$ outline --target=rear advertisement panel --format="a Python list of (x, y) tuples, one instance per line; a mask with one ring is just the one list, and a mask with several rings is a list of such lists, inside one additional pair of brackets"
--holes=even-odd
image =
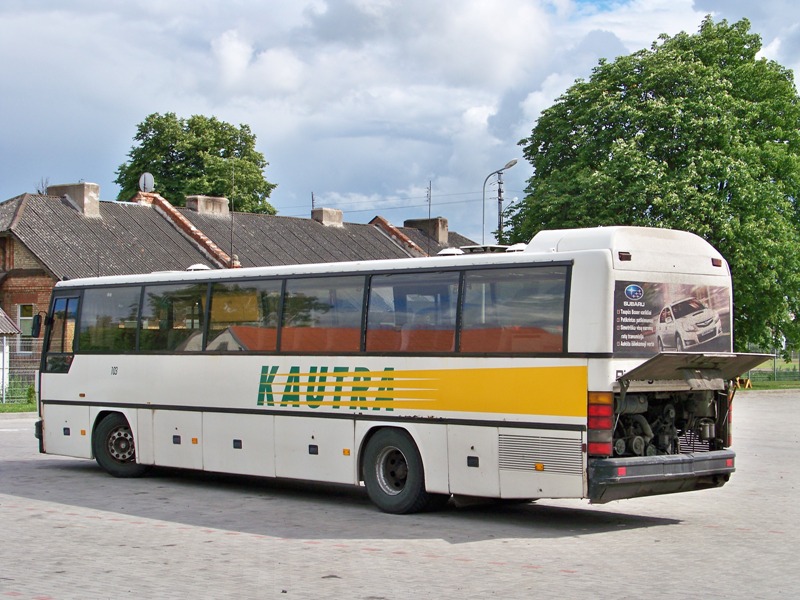
[(730, 327), (731, 317), (729, 287), (722, 286), (630, 281), (616, 281), (614, 302), (614, 329), (613, 350), (615, 355), (640, 356), (672, 351), (683, 352), (730, 352), (732, 348)]

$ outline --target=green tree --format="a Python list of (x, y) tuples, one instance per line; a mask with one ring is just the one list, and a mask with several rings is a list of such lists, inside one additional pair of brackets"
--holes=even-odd
[(730, 262), (734, 284), (734, 328), (736, 349), (743, 350), (751, 343), (763, 348), (797, 347), (800, 342), (800, 118), (800, 107), (792, 73), (773, 61), (756, 58), (762, 44), (746, 19), (731, 25), (705, 18), (697, 34), (663, 35), (649, 48), (611, 62), (601, 61), (588, 81), (578, 80), (538, 120), (530, 136), (519, 143), (534, 169), (523, 203), (509, 212), (512, 242), (529, 240), (538, 230), (607, 225), (634, 225), (674, 228), (695, 232), (716, 247)]
[(234, 211), (275, 214), (275, 210), (267, 200), (275, 186), (264, 178), (264, 170), (268, 164), (263, 155), (255, 149), (256, 138), (247, 125), (234, 126), (215, 118), (197, 115), (181, 120), (173, 113), (159, 114), (154, 112), (139, 124), (134, 139), (136, 143), (129, 152), (129, 160), (119, 167), (115, 182), (122, 187), (117, 200), (128, 200), (138, 192), (138, 180), (143, 172), (150, 172), (154, 176), (157, 192), (176, 205), (184, 205), (186, 195), (224, 196), (230, 200)]

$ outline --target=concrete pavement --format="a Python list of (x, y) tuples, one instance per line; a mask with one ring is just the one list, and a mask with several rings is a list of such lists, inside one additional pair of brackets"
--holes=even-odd
[(590, 506), (586, 501), (543, 501), (526, 505), (486, 505), (411, 516), (386, 515), (374, 508), (361, 489), (192, 473), (161, 469), (142, 479), (122, 480), (107, 476), (94, 462), (39, 454), (33, 434), (34, 416), (5, 416), (0, 419), (0, 598), (40, 599), (151, 598), (352, 598), (365, 600), (419, 598), (631, 598), (660, 597), (787, 598), (796, 596), (800, 580), (797, 568), (800, 545), (800, 479), (795, 462), (800, 455), (800, 391), (755, 392), (738, 392), (734, 412), (734, 448), (737, 452), (737, 470), (730, 483), (719, 489)]

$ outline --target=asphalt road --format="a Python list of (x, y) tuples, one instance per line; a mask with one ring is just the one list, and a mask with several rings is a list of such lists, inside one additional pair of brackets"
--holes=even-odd
[(534, 504), (449, 507), (441, 512), (397, 517), (379, 512), (358, 489), (161, 470), (137, 480), (114, 480), (90, 461), (40, 455), (33, 434), (34, 417), (0, 415), (0, 598), (38, 599), (151, 598), (349, 598), (366, 600), (415, 598), (794, 598), (800, 587), (800, 476), (795, 462), (800, 456), (800, 391), (748, 392), (737, 393), (734, 412), (734, 448), (737, 453), (737, 471), (726, 486), (713, 490), (621, 501), (595, 507), (584, 501), (540, 501)]

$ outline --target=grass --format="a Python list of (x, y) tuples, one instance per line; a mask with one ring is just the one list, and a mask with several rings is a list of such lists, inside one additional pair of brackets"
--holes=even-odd
[(794, 358), (790, 361), (786, 361), (778, 356), (777, 360), (769, 359), (755, 368), (755, 370), (766, 371), (773, 371), (773, 369), (777, 369), (779, 371), (785, 371), (798, 370), (800, 359)]
[(9, 402), (5, 403), (0, 403), (0, 413), (10, 413), (33, 412), (37, 412), (37, 407), (35, 402)]
[(800, 389), (800, 380), (788, 381), (756, 381), (752, 382), (752, 390), (768, 390), (791, 389)]

